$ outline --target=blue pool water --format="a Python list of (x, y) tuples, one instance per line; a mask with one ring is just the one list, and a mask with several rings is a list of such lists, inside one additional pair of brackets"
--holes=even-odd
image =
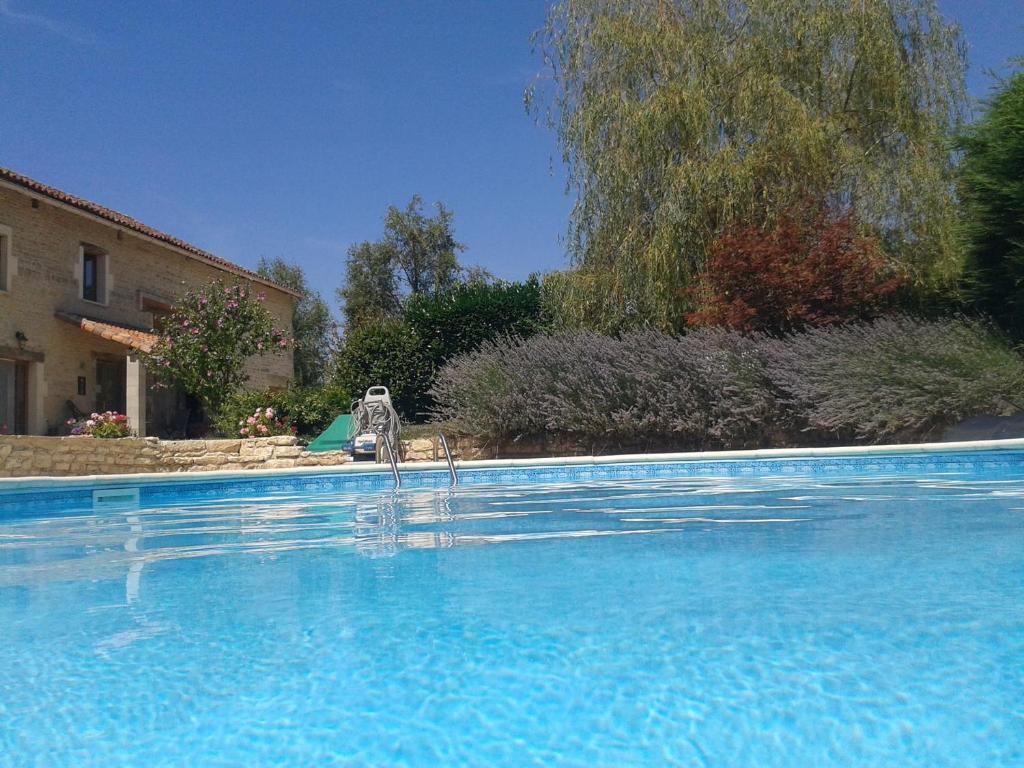
[(0, 766), (223, 765), (484, 766), (813, 765), (1024, 765), (1024, 470), (909, 477), (671, 478), (421, 489), (400, 492), (333, 489), (254, 500), (181, 499), (139, 509), (95, 511), (89, 505), (8, 505), (0, 519)]

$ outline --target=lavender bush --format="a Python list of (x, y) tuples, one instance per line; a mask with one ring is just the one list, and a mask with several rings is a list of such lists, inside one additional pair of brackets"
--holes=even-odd
[(433, 416), (461, 433), (490, 438), (549, 435), (625, 447), (645, 445), (682, 448), (727, 448), (859, 439), (877, 441), (897, 437), (914, 440), (933, 436), (941, 427), (974, 414), (1009, 414), (1019, 409), (1018, 394), (1024, 381), (1024, 361), (981, 321), (958, 319), (927, 321), (900, 317), (814, 330), (778, 339), (711, 328), (676, 337), (653, 331), (637, 331), (614, 337), (579, 331), (486, 343), (476, 351), (453, 359), (440, 370), (432, 392), (437, 404)]
[(680, 338), (653, 331), (636, 331), (616, 338), (580, 331), (487, 343), (476, 351), (454, 359), (441, 369), (432, 393), (438, 403), (434, 416), (464, 433), (490, 437), (512, 437), (551, 434), (570, 438), (626, 444), (663, 443), (689, 447), (754, 445), (763, 442), (762, 429), (778, 420), (778, 409), (763, 371), (757, 340), (722, 330), (701, 330)]
[(942, 428), (974, 415), (1008, 415), (1021, 409), (1024, 380), (1024, 365), (1020, 356), (986, 322), (961, 318), (927, 321), (900, 315), (864, 323), (817, 329), (762, 343), (766, 371), (786, 405), (811, 429), (874, 442), (895, 438), (917, 440), (935, 437)]

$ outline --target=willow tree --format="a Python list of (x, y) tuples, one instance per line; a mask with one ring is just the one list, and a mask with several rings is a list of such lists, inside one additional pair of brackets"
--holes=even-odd
[(642, 323), (671, 328), (680, 324), (687, 308), (686, 287), (703, 267), (709, 247), (726, 228), (770, 225), (780, 213), (809, 198), (825, 202), (839, 212), (852, 212), (862, 227), (877, 236), (919, 289), (952, 285), (960, 262), (953, 229), (953, 160), (948, 140), (963, 113), (965, 56), (959, 29), (944, 22), (931, 0), (564, 0), (554, 6), (535, 40), (544, 57), (545, 71), (527, 94), (528, 104), (556, 128), (577, 201), (571, 216), (569, 245), (576, 269), (554, 275), (547, 285), (569, 321), (609, 329)]

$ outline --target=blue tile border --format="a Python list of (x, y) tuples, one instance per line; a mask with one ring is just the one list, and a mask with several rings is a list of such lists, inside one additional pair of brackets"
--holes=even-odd
[[(696, 478), (811, 478), (820, 479), (867, 478), (975, 477), (991, 479), (1024, 478), (1024, 448), (995, 450), (964, 450), (948, 452), (919, 452), (787, 457), (666, 460), (641, 461), (633, 457), (618, 463), (548, 464), (525, 466), (465, 466), (459, 469), (460, 483), (467, 486), (575, 483), (620, 480)], [(280, 473), (212, 478), (181, 474), (141, 480), (134, 476), (125, 477), (123, 485), (113, 477), (103, 478), (102, 487), (139, 488), (141, 507), (200, 502), (284, 498), (333, 493), (381, 493), (394, 488), (390, 472), (353, 470), (344, 472), (302, 473)], [(98, 485), (83, 479), (82, 483), (55, 482), (51, 488), (36, 482), (19, 489), (16, 483), (0, 488), (0, 515), (16, 514), (24, 511), (92, 508), (92, 492)], [(446, 469), (415, 469), (407, 467), (402, 471), (403, 489), (445, 488), (450, 483)]]

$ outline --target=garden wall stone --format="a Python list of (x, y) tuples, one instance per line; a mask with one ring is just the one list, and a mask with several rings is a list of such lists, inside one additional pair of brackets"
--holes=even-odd
[(310, 453), (298, 444), (296, 438), (288, 436), (252, 439), (200, 440), (159, 440), (155, 438), (100, 439), (87, 437), (0, 436), (0, 477), (56, 476), (235, 469), (283, 468), (336, 465), (350, 460), (349, 454), (341, 451)]
[[(455, 460), (531, 458), (600, 454), (602, 446), (543, 438), (526, 438), (518, 440), (486, 440), (474, 437), (453, 435), (449, 437), (449, 447)], [(408, 462), (425, 461), (444, 461), (444, 456), (438, 440), (434, 437), (403, 441), (403, 460)]]
[[(155, 438), (100, 439), (88, 437), (49, 437), (0, 435), (0, 477), (95, 475), (150, 472), (287, 468), (336, 465), (352, 460), (344, 451), (310, 453), (291, 436), (250, 439), (162, 440)], [(530, 458), (534, 457), (582, 455), (595, 447), (540, 439), (513, 441), (487, 442), (472, 438), (453, 436), (449, 443), (455, 459)], [(403, 441), (404, 461), (441, 461), (444, 456), (435, 437)]]

